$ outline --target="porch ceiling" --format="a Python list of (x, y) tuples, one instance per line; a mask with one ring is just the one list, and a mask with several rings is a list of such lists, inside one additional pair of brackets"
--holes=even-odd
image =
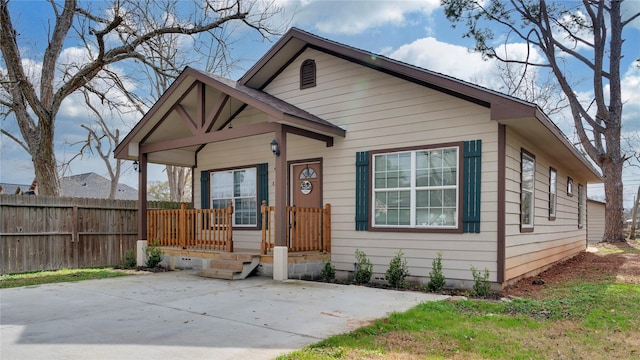
[[(331, 143), (334, 136), (345, 136), (344, 130), (316, 116), (263, 92), (214, 75), (187, 67), (171, 86), (126, 137), (114, 152), (117, 159), (137, 160), (140, 153), (148, 154), (148, 162), (182, 166), (195, 166), (196, 152), (203, 146), (210, 143), (276, 131), (280, 129), (290, 129), (304, 135)], [(264, 120), (256, 124), (228, 127), (229, 123), (241, 112), (253, 108), (263, 115)]]

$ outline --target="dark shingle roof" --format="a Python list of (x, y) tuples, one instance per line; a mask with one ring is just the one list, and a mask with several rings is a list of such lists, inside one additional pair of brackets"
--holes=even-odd
[[(61, 179), (61, 195), (69, 197), (96, 198), (108, 198), (110, 187), (110, 181), (106, 178), (95, 173), (86, 173), (65, 177)], [(116, 195), (116, 199), (121, 200), (138, 200), (138, 191), (130, 186), (123, 184), (118, 184), (118, 190)]]

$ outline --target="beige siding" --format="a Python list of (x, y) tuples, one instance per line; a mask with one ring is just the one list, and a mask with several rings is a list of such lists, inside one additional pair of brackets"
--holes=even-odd
[[(530, 275), (547, 267), (553, 263), (572, 256), (585, 249), (586, 243), (586, 226), (578, 229), (578, 183), (583, 185), (583, 203), (586, 207), (586, 184), (542, 155), (537, 144), (532, 143), (507, 128), (506, 169), (506, 219), (505, 280), (515, 279), (524, 276)], [(534, 196), (534, 231), (529, 233), (520, 233), (520, 164), (521, 148), (535, 155), (536, 164)], [(549, 167), (554, 167), (557, 171), (557, 208), (555, 221), (549, 219)], [(568, 177), (573, 177), (573, 196), (567, 196), (567, 183)], [(583, 210), (583, 223), (586, 224), (586, 218)]]
[[(391, 259), (398, 250), (403, 250), (408, 261), (412, 275), (426, 277), (431, 269), (431, 263), (438, 251), (442, 251), (445, 276), (449, 279), (471, 280), (471, 265), (481, 269), (488, 268), (491, 273), (491, 280), (496, 281), (497, 262), (496, 245), (497, 229), (496, 215), (497, 209), (497, 124), (489, 119), (489, 109), (313, 50), (309, 49), (287, 67), (265, 90), (278, 97), (346, 129), (346, 138), (336, 138), (334, 146), (327, 149), (323, 143), (292, 135), (288, 136), (289, 160), (323, 157), (323, 202), (332, 204), (332, 259), (338, 270), (353, 270), (355, 249), (363, 249), (372, 260), (377, 277), (382, 277)], [(355, 231), (355, 153), (361, 151), (436, 144), (478, 139), (483, 140), (482, 213), (481, 234), (438, 234)], [(299, 91), (299, 67), (306, 58), (314, 58), (317, 68), (317, 87)]]
[(587, 200), (587, 239), (589, 243), (597, 243), (602, 241), (604, 236), (605, 224), (605, 204), (599, 201)]

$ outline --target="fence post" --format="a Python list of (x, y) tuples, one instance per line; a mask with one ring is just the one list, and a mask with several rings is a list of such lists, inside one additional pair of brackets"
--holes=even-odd
[(323, 231), (324, 239), (324, 247), (325, 252), (331, 253), (331, 205), (327, 203), (325, 206), (323, 220), (324, 227)]
[(179, 241), (182, 248), (185, 249), (187, 248), (186, 229), (187, 231), (186, 218), (186, 203), (181, 203), (179, 212), (178, 223), (178, 233), (180, 237)]
[(233, 202), (231, 201), (230, 200), (227, 208), (226, 211), (226, 224), (227, 222), (226, 231), (226, 235), (227, 251), (229, 252), (233, 252), (233, 248), (232, 227), (233, 223), (232, 218), (234, 209), (233, 208)]

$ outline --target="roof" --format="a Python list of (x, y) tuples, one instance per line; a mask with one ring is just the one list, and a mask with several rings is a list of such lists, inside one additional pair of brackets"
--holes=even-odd
[[(148, 161), (153, 162), (160, 159), (167, 165), (195, 166), (195, 154), (205, 143), (247, 136), (248, 132), (242, 133), (236, 129), (219, 134), (198, 135), (199, 128), (193, 118), (204, 118), (203, 114), (216, 113), (214, 123), (209, 125), (208, 132), (214, 124), (221, 131), (245, 106), (252, 106), (268, 115), (270, 123), (285, 124), (325, 136), (345, 136), (345, 131), (333, 124), (261, 91), (297, 57), (309, 47), (402, 79), (490, 108), (490, 118), (527, 137), (546, 142), (542, 150), (570, 172), (587, 182), (601, 182), (602, 178), (590, 161), (574, 147), (560, 130), (543, 112), (537, 105), (445, 75), (320, 37), (293, 27), (278, 40), (270, 50), (244, 75), (237, 82), (187, 67), (171, 86), (119, 145), (115, 151), (115, 157), (122, 159), (137, 160), (139, 149), (149, 154)], [(274, 131), (272, 126), (252, 131), (249, 135)], [(164, 141), (167, 146), (148, 146), (143, 149), (142, 143), (159, 143)], [(210, 108), (197, 109), (195, 104), (200, 101)], [(180, 136), (193, 139), (189, 141), (175, 140)], [(223, 113), (230, 115), (218, 121), (218, 115)], [(204, 88), (198, 87), (198, 83), (204, 84)], [(164, 122), (170, 116), (172, 121)]]
[[(162, 157), (162, 163), (183, 166), (194, 166), (196, 157), (185, 163), (184, 154), (197, 152), (201, 146), (213, 141), (218, 141), (233, 138), (238, 131), (221, 131), (237, 114), (247, 106), (251, 106), (268, 115), (270, 123), (287, 125), (328, 137), (345, 136), (345, 130), (304, 110), (279, 99), (265, 92), (207, 72), (186, 67), (175, 81), (116, 148), (114, 152), (116, 158), (135, 160), (138, 156), (137, 149), (130, 149), (144, 143), (150, 144), (173, 140), (180, 152), (168, 153), (175, 149), (152, 149), (156, 152), (149, 157), (150, 163)], [(225, 133), (219, 136), (198, 136), (198, 132), (206, 126), (193, 119), (211, 116), (213, 121), (208, 126), (206, 133)], [(200, 102), (205, 102), (205, 109), (197, 108)], [(276, 127), (267, 127), (264, 132), (273, 131)], [(191, 141), (178, 141), (189, 137)], [(169, 117), (173, 121), (165, 121)]]
[[(111, 180), (108, 179), (95, 173), (87, 173), (64, 177), (61, 180), (61, 196), (87, 198), (109, 198)], [(138, 190), (124, 184), (118, 184), (116, 196), (117, 200), (138, 200)]]
[(292, 27), (238, 82), (252, 88), (264, 89), (291, 61), (309, 47), (373, 69), (473, 102), (491, 109), (491, 118), (530, 138), (544, 139), (547, 143), (543, 150), (551, 157), (559, 160), (570, 172), (581, 175), (587, 182), (602, 182), (599, 172), (587, 158), (575, 148), (562, 132), (537, 105), (532, 103), (442, 74), (320, 37)]
[(21, 190), (21, 193), (24, 193), (28, 191), (31, 185), (29, 184), (20, 184), (4, 183), (0, 183), (0, 193), (5, 194), (16, 194), (17, 190)]

